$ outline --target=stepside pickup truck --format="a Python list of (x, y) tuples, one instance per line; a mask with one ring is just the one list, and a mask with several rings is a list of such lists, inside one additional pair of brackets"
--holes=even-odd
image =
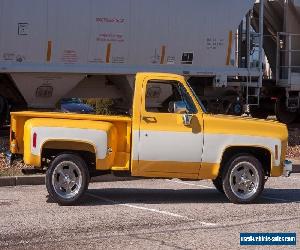
[(11, 142), (10, 149), (13, 154), (23, 154), (24, 162), (42, 171), (46, 171), (46, 186), (50, 196), (53, 200), (63, 205), (69, 205), (78, 202), (88, 187), (90, 177), (105, 174), (112, 172), (116, 174), (125, 174), (137, 177), (195, 179), (211, 179), (218, 190), (226, 195), (231, 202), (238, 203), (251, 203), (258, 197), (264, 188), (265, 181), (269, 177), (277, 177), (282, 175), (284, 171), (291, 172), (291, 165), (285, 162), (288, 134), (286, 126), (278, 122), (229, 116), (207, 114), (183, 76), (161, 73), (138, 73), (136, 78), (131, 116), (107, 116), (33, 112), (19, 112), (11, 114)]

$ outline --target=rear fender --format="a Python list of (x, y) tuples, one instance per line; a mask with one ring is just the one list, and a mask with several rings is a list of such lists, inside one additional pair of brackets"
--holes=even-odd
[(24, 137), (24, 162), (27, 164), (41, 167), (42, 150), (46, 148), (52, 148), (64, 150), (81, 150), (92, 151), (95, 153), (96, 159), (101, 161), (108, 160), (107, 158), (108, 154), (111, 163), (114, 157), (112, 152), (116, 153), (116, 146), (113, 142), (113, 139), (116, 135), (116, 130), (112, 123), (106, 122), (84, 121), (63, 120), (53, 119), (32, 119), (25, 122)]

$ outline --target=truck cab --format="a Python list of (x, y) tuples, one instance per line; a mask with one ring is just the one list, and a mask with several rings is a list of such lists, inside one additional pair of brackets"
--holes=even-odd
[(22, 155), (26, 164), (33, 165), (37, 170), (46, 172), (46, 184), (48, 192), (54, 201), (64, 205), (69, 205), (78, 202), (86, 190), (91, 176), (110, 173), (125, 174), (138, 177), (192, 179), (190, 180), (211, 179), (218, 190), (223, 193), (234, 203), (251, 203), (258, 197), (263, 190), (267, 177), (277, 177), (282, 175), (284, 171), (291, 172), (291, 164), (285, 164), (285, 157), (288, 134), (286, 125), (273, 121), (266, 121), (241, 117), (208, 114), (183, 76), (164, 73), (138, 73), (136, 77), (133, 96), (132, 108), (129, 116), (106, 116), (83, 114), (71, 114), (32, 112), (11, 113), (11, 153)]

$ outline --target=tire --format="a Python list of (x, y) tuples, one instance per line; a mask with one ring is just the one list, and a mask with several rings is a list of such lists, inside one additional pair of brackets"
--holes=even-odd
[(219, 192), (224, 194), (223, 184), (222, 182), (222, 178), (218, 177), (214, 180), (212, 180), (213, 183), (215, 187)]
[(87, 190), (90, 178), (89, 172), (86, 164), (83, 159), (79, 156), (75, 154), (64, 153), (57, 156), (52, 162), (46, 173), (46, 184), (47, 190), (52, 200), (56, 202), (61, 205), (74, 205), (78, 203), (85, 192)]
[(262, 192), (264, 188), (265, 179), (264, 178), (264, 173), (261, 162), (253, 156), (248, 154), (244, 154), (242, 155), (238, 155), (232, 158), (225, 167), (224, 175), (222, 179), (224, 192), (228, 199), (232, 202), (238, 204), (248, 204), (254, 202)]

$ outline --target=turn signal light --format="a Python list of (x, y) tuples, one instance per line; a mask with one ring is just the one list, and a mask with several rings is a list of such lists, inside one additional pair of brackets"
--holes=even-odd
[(33, 135), (33, 148), (36, 148), (37, 144), (37, 135), (35, 132)]

